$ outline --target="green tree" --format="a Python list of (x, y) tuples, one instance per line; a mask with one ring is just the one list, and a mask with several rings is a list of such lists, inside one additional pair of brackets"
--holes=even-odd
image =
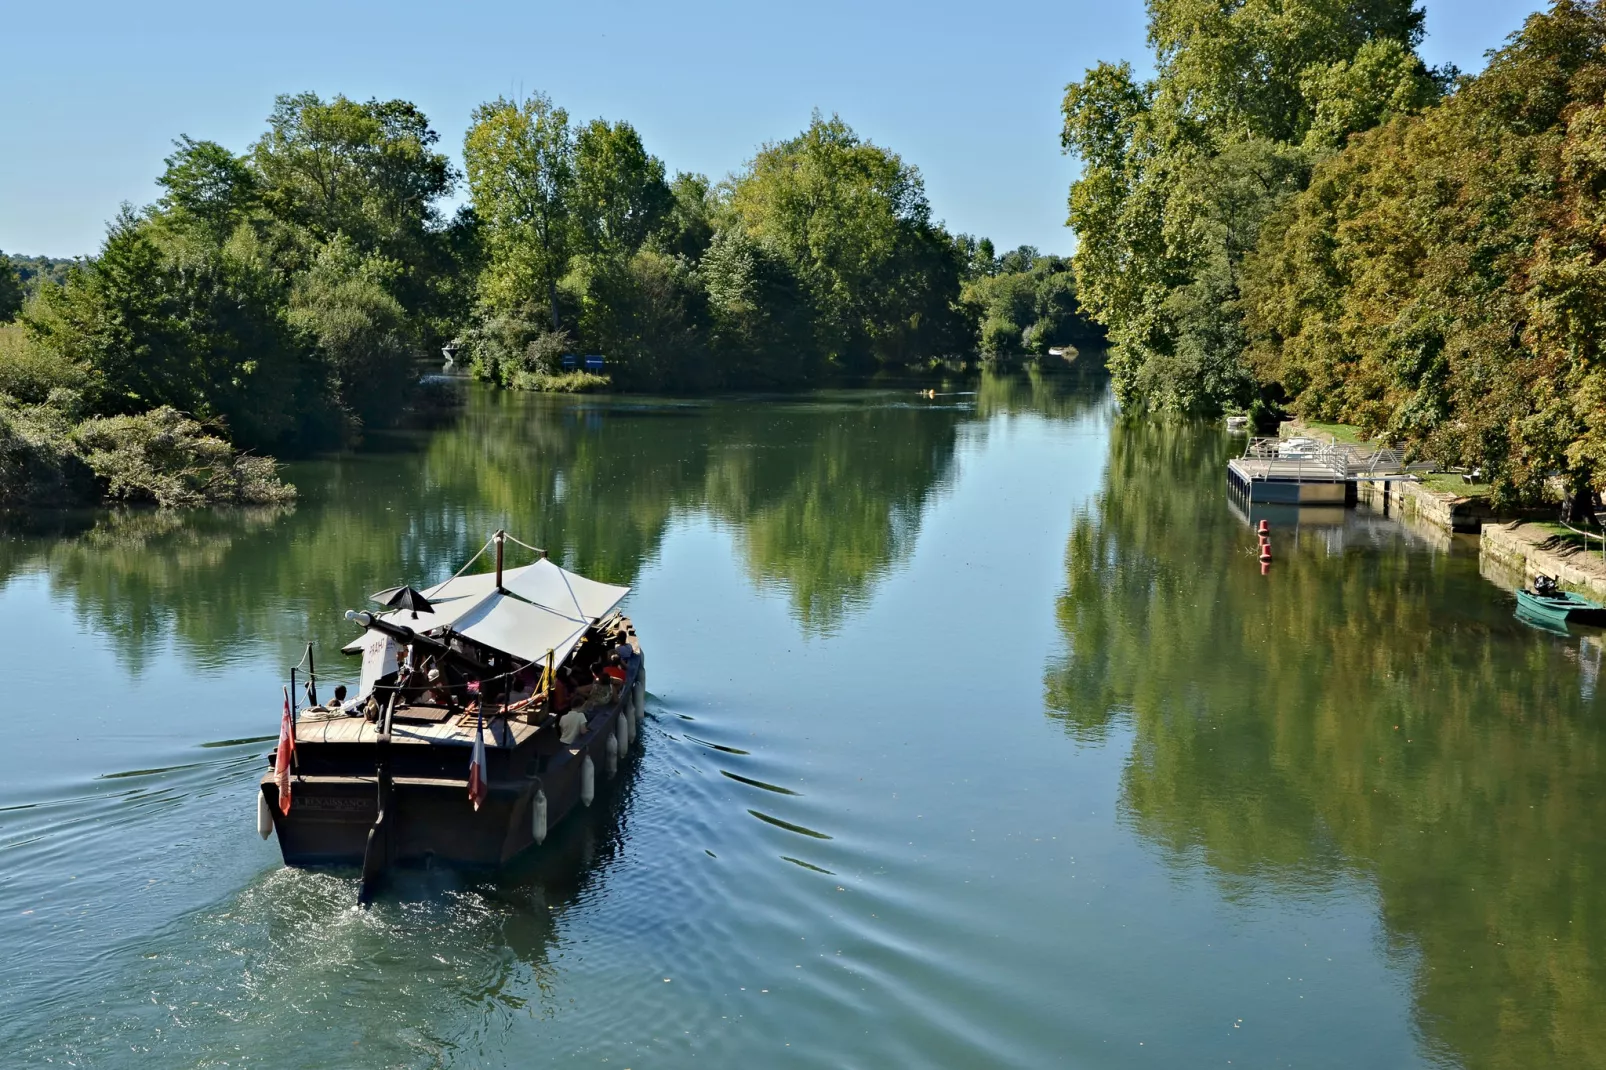
[(175, 141), (176, 151), (165, 159), (166, 168), (157, 181), (166, 191), (158, 207), (180, 225), (196, 225), (214, 243), (220, 244), (261, 201), (258, 176), (247, 161), (236, 157), (221, 145), (210, 141), (195, 141), (186, 135)]
[(680, 171), (670, 183), (670, 201), (654, 241), (667, 252), (693, 262), (700, 260), (713, 238), (714, 226), (712, 215), (712, 187), (708, 177)]
[(433, 150), (439, 138), (417, 107), (403, 100), (356, 102), (339, 95), (327, 103), (311, 92), (278, 97), (269, 121), (269, 131), (252, 147), (252, 160), (262, 182), (264, 203), (280, 218), (308, 229), (317, 240), (326, 241), (342, 232), (362, 247), (408, 263), (416, 259), (423, 234), (439, 222), (437, 201), (452, 191), (456, 176), (447, 157)]
[(1606, 278), (1597, 246), (1605, 175), (1598, 88), (1606, 79), (1606, 20), (1597, 4), (1559, 0), (1549, 12), (1534, 15), (1480, 76), (1466, 81), (1444, 103), (1356, 138), (1317, 167), (1307, 190), (1288, 204), (1247, 266), (1244, 289), (1251, 359), (1259, 375), (1287, 394), (1295, 411), (1317, 418), (1341, 419), (1403, 441), (1441, 463), (1478, 465), (1490, 473), (1498, 499), (1540, 501), (1557, 474), (1575, 521), (1586, 518), (1591, 491), (1606, 484), (1601, 336)]
[(1317, 103), (1305, 93), (1306, 82), (1326, 67), (1346, 64), (1371, 41), (1395, 41), (1409, 50), (1418, 44), (1423, 34), (1423, 11), (1411, 0), (1247, 0), (1227, 5), (1214, 0), (1153, 0), (1149, 5), (1149, 42), (1155, 51), (1157, 72), (1156, 89), (1166, 111), (1175, 110), (1179, 118), (1202, 125), (1206, 133), (1228, 140), (1246, 136), (1293, 143), (1302, 140), (1315, 117)]
[(716, 233), (698, 266), (707, 292), (712, 328), (712, 342), (720, 380), (731, 385), (794, 387), (811, 382), (820, 372), (823, 361), (816, 341), (808, 295), (786, 257), (737, 228)]
[(575, 167), (574, 142), (567, 112), (538, 92), (520, 103), (503, 98), (476, 107), (464, 145), (465, 167), (475, 212), (483, 223), (486, 263), (481, 278), (481, 294), (494, 309), (509, 310), (542, 295), (547, 299), (554, 331), (560, 327), (557, 285), (567, 270), (573, 236)]
[(0, 252), (0, 324), (14, 319), (21, 309), (23, 301), (22, 283), (15, 268), (10, 259)]
[(706, 297), (690, 267), (683, 261), (648, 247), (627, 256), (577, 256), (574, 269), (563, 284), (576, 298), (581, 336), (587, 344), (608, 356), (610, 376), (622, 387), (698, 390), (713, 385), (713, 372), (707, 356)]
[(1031, 246), (1023, 246), (999, 259), (996, 273), (976, 275), (963, 284), (961, 303), (971, 320), (977, 324), (978, 346), (983, 356), (998, 357), (1020, 353), (1046, 354), (1049, 348), (1097, 338), (1099, 333), (1082, 315), (1077, 301), (1074, 274), (1069, 262), (1060, 257), (1039, 255)]
[(765, 145), (727, 191), (726, 212), (756, 241), (784, 254), (809, 292), (822, 350), (833, 360), (848, 368), (864, 368), (874, 361), (905, 358), (953, 344), (952, 302), (957, 296), (960, 267), (948, 237), (932, 224), (921, 175), (894, 153), (859, 138), (840, 118), (815, 115), (808, 129), (791, 140)]
[(85, 399), (92, 414), (135, 415), (164, 404), (207, 420), (222, 420), (237, 443), (255, 448), (316, 444), (322, 393), (316, 360), (280, 315), (286, 300), (283, 283), (246, 229), (222, 248), (192, 251), (186, 260), (166, 255), (148, 224), (124, 208), (95, 260), (70, 271), (65, 286), (45, 289), (24, 315), (31, 337), (60, 363), (85, 369)]
[(329, 363), (337, 398), (344, 409), (364, 424), (392, 423), (412, 385), (410, 370), (418, 355), (418, 344), (404, 308), (389, 291), (386, 284), (400, 266), (372, 254), (364, 256), (343, 233), (321, 247), (309, 268), (295, 279), (288, 314), (289, 323), (309, 333)]
[(1079, 236), (1075, 262), (1080, 295), (1093, 317), (1109, 329), (1114, 386), (1123, 405), (1181, 411), (1209, 411), (1250, 402), (1257, 389), (1245, 360), (1239, 293), (1242, 263), (1270, 212), (1305, 184), (1312, 153), (1396, 109), (1419, 107), (1433, 96), (1435, 83), (1411, 52), (1421, 35), (1421, 14), (1409, 0), (1309, 0), (1296, 5), (1260, 0), (1224, 5), (1208, 0), (1152, 0), (1148, 35), (1156, 55), (1156, 76), (1140, 86), (1128, 65), (1099, 64), (1066, 89), (1062, 145), (1083, 160), (1083, 173), (1071, 189), (1069, 221)]
[(610, 123), (599, 118), (581, 128), (575, 137), (573, 211), (580, 247), (588, 251), (621, 254), (634, 253), (661, 224), (674, 200), (661, 161), (647, 153), (636, 130), (627, 122)]

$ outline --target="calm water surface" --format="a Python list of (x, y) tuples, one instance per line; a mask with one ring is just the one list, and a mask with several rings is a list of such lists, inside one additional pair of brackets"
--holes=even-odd
[[(0, 544), (0, 618), (11, 698), (0, 773), (0, 1064), (97, 1066), (1080, 1067), (1606, 1066), (1606, 837), (1599, 640), (1528, 630), (1470, 552), (1365, 514), (1276, 518), (1278, 563), (1262, 578), (1221, 474), (1234, 442), (1214, 429), (1124, 423), (1100, 384), (1020, 378), (926, 401), (907, 389), (712, 403), (471, 396), (461, 421), (388, 452), (295, 467), (301, 501), (284, 512), (113, 516)], [(566, 825), (522, 874), (494, 882), (407, 873), (371, 911), (354, 910), (354, 874), (287, 871), (254, 832), (254, 795), (286, 668), (312, 640), (332, 673), (362, 594), (398, 582), (442, 579), (501, 524), (575, 569), (635, 586), (628, 604), (647, 646), (651, 694), (642, 747), (596, 807)]]

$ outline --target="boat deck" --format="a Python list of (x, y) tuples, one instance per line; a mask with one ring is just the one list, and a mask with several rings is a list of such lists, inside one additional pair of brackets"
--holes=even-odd
[[(437, 707), (418, 707), (402, 706), (397, 709), (391, 732), (391, 742), (401, 744), (424, 744), (473, 746), (478, 718), (473, 714), (459, 713), (432, 724), (423, 717), (437, 717), (443, 712)], [(363, 717), (321, 717), (313, 713), (303, 713), (297, 724), (296, 735), (298, 743), (374, 743), (380, 738), (380, 726), (369, 722)], [(497, 715), (485, 718), (484, 741), (486, 747), (513, 748), (533, 736), (539, 726)], [(403, 720), (415, 711), (421, 715), (418, 720)]]

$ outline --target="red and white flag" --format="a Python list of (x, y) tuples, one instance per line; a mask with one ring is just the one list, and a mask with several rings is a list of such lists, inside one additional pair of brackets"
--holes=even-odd
[(277, 786), (281, 813), (287, 815), (291, 808), (291, 788), (290, 773), (295, 746), (294, 731), (289, 693), (287, 686), (284, 691), (284, 704), (275, 765), (275, 782)]
[(475, 740), (473, 747), (468, 780), (468, 795), (476, 812), (487, 796), (486, 769), (486, 758), (483, 739), (483, 705), (480, 705), (478, 714)]

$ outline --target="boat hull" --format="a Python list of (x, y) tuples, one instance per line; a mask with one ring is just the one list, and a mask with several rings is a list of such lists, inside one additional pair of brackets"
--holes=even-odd
[[(383, 853), (386, 865), (444, 864), (455, 868), (496, 869), (534, 844), (532, 813), (534, 792), (493, 791), (477, 811), (467, 799), (467, 781), (427, 781), (405, 777), (390, 783)], [(362, 865), (367, 854), (369, 835), (380, 815), (379, 790), (375, 777), (309, 777), (293, 783), (291, 813), (276, 813), (278, 791), (269, 774), (261, 786), (270, 806), (275, 808), (275, 828), (285, 864), (305, 867)], [(555, 816), (549, 808), (549, 825)]]
[[(578, 806), (588, 805), (584, 788), (586, 762), (590, 760), (593, 795), (624, 766), (616, 748), (620, 719), (632, 717), (628, 696), (600, 710), (582, 744), (568, 747), (540, 737), (513, 748), (487, 750), (488, 795), (477, 810), (468, 796), (468, 748), (451, 748), (463, 776), (381, 774), (411, 756), (393, 744), (346, 745), (333, 757), (322, 755), (316, 745), (298, 744), (298, 760), (309, 772), (292, 776), (290, 812), (280, 812), (278, 786), (271, 771), (262, 777), (259, 787), (269, 810), (285, 864), (302, 867), (442, 865), (470, 870), (497, 870), (530, 850)], [(538, 792), (545, 799), (545, 830), (537, 826)]]
[(1581, 597), (1564, 593), (1555, 597), (1537, 595), (1521, 588), (1517, 593), (1518, 608), (1531, 616), (1560, 623), (1600, 624), (1606, 621), (1606, 607)]

